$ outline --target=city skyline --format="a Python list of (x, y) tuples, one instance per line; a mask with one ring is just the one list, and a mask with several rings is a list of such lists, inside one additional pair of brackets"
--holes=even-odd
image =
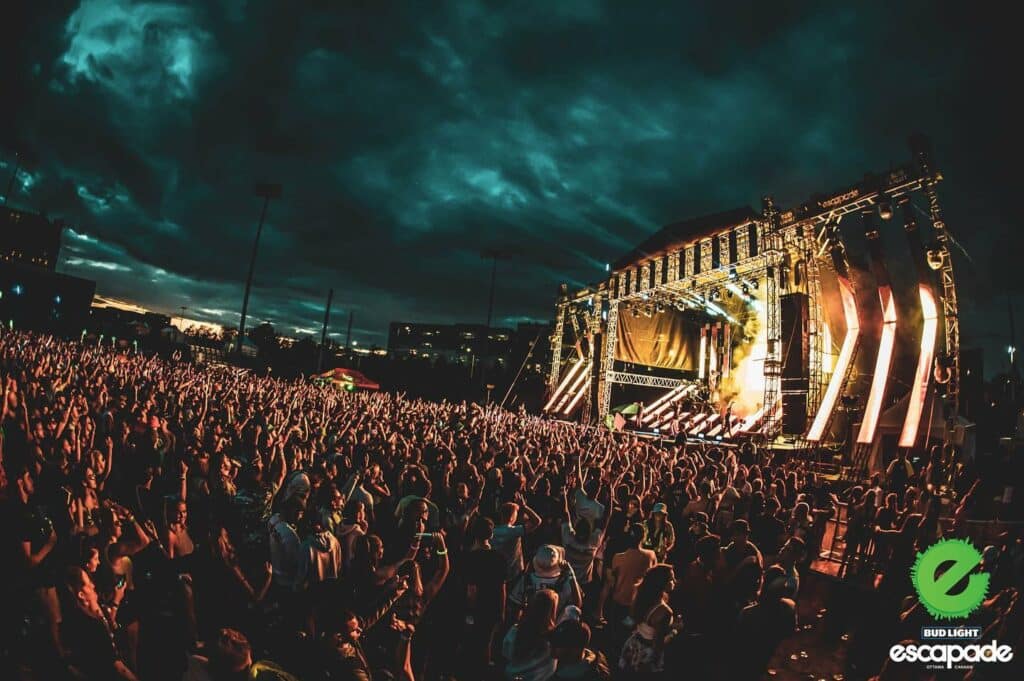
[(666, 223), (744, 205), (757, 206), (764, 192), (785, 206), (856, 181), (862, 173), (906, 158), (905, 136), (918, 129), (931, 135), (945, 180), (939, 187), (949, 227), (958, 241), (965, 347), (985, 347), (987, 374), (1006, 363), (1010, 307), (1021, 291), (1010, 260), (1021, 247), (1010, 176), (1010, 116), (996, 78), (1009, 44), (974, 30), (993, 21), (963, 8), (934, 9), (927, 3), (842, 7), (796, 3), (741, 12), (684, 5), (651, 9), (588, 1), (487, 10), (477, 3), (450, 3), (440, 9), (312, 6), (304, 11), (264, 3), (194, 7), (172, 3), (87, 0), (34, 9), (17, 39), (3, 41), (16, 106), (1, 112), (0, 175), (4, 188), (20, 151), (11, 206), (43, 210), (68, 222), (60, 271), (97, 280), (99, 292), (172, 314), (182, 306), (203, 320), (237, 326), (248, 255), (261, 207), (252, 183), (269, 179), (284, 185), (283, 196), (270, 204), (249, 310), (250, 327), (268, 319), (283, 333), (317, 335), (328, 288), (334, 288), (334, 339), (344, 334), (345, 315), (354, 311), (353, 340), (383, 346), (391, 320), (482, 323), (487, 315), (491, 262), (480, 254), (500, 249), (494, 325), (549, 320), (558, 284), (577, 286), (602, 280), (605, 267)]

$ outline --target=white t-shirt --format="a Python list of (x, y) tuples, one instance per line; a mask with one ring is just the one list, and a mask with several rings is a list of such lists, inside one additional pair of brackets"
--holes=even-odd
[(599, 520), (604, 517), (605, 508), (603, 504), (591, 499), (584, 493), (582, 489), (576, 488), (575, 494), (576, 515), (581, 518), (586, 518), (596, 525)]
[(491, 543), (492, 547), (506, 557), (507, 565), (506, 580), (514, 579), (524, 571), (524, 562), (522, 548), (522, 539), (525, 535), (525, 527), (519, 524), (511, 526), (506, 524), (495, 526)]

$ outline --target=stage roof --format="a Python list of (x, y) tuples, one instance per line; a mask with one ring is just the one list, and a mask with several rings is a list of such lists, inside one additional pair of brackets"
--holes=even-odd
[(693, 242), (701, 238), (705, 238), (729, 228), (748, 222), (758, 216), (748, 205), (730, 210), (670, 224), (662, 228), (613, 264), (613, 268), (617, 271)]

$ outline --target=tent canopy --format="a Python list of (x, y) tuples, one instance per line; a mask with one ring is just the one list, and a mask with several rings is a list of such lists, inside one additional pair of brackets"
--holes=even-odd
[(317, 375), (318, 378), (331, 381), (346, 389), (380, 390), (380, 385), (368, 378), (360, 372), (356, 370), (347, 368), (336, 368)]

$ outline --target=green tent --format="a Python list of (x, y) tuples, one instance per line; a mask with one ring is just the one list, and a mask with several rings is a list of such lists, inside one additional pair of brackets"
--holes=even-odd
[[(621, 422), (625, 420), (625, 417), (634, 416), (638, 414), (641, 406), (639, 402), (634, 402), (614, 407), (605, 419), (605, 425), (611, 430), (621, 430)], [(622, 417), (619, 424), (616, 423), (616, 414)]]

